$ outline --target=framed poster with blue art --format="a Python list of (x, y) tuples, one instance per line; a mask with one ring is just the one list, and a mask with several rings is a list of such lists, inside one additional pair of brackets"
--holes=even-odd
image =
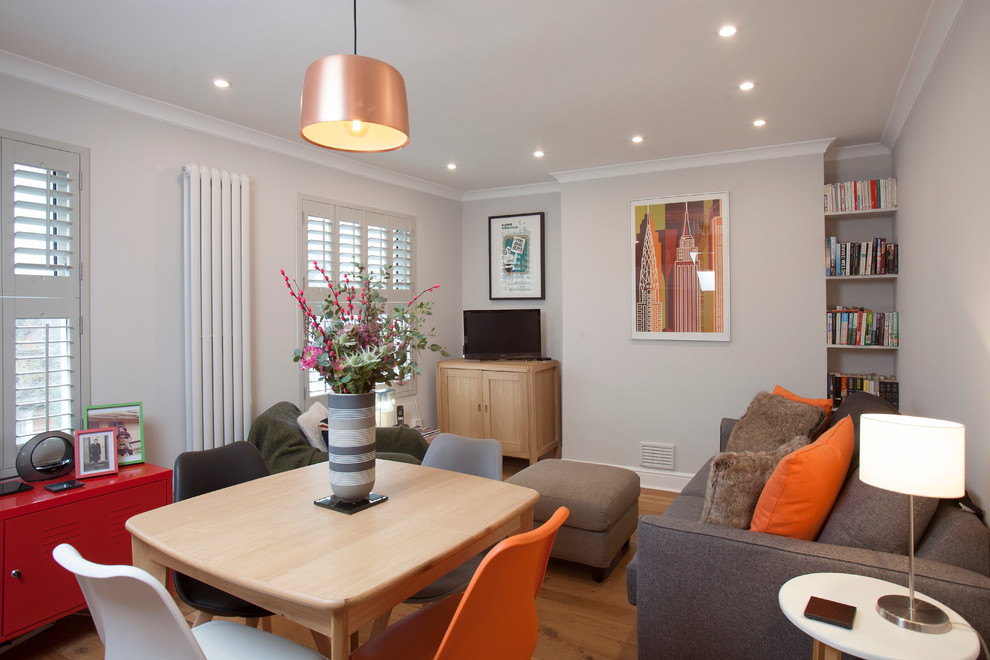
[(545, 299), (544, 266), (544, 212), (489, 217), (489, 299), (494, 300)]
[(632, 270), (631, 315), (633, 339), (713, 341), (730, 341), (729, 233), (728, 192), (653, 198), (631, 202), (631, 224), (630, 241)]

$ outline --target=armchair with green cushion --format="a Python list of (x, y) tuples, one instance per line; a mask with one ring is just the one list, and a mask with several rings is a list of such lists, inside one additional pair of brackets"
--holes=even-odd
[[(297, 405), (284, 401), (275, 404), (264, 412), (252, 423), (247, 440), (259, 449), (271, 473), (281, 472), (317, 463), (328, 461), (328, 453), (311, 446), (296, 420), (301, 413)], [(376, 427), (376, 444), (377, 458), (409, 463), (420, 464), (428, 446), (420, 433), (408, 427)]]

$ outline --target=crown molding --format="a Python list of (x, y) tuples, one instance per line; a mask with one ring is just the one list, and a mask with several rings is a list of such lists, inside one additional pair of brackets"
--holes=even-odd
[(829, 162), (876, 156), (891, 156), (891, 151), (886, 145), (879, 143), (870, 143), (868, 144), (847, 146), (831, 149), (826, 152), (825, 160)]
[(483, 189), (465, 192), (463, 196), (464, 202), (503, 198), (519, 197), (523, 196), (547, 194), (557, 194), (561, 191), (559, 182), (548, 182), (550, 183), (530, 184), (488, 189)]
[(359, 176), (460, 202), (464, 196), (462, 191), (348, 159), (308, 144), (298, 143), (177, 106), (122, 90), (0, 49), (0, 74), (52, 89), (170, 124), (240, 143)]
[(823, 155), (834, 138), (827, 138), (786, 144), (686, 156), (584, 169), (549, 173), (563, 183), (567, 183), (590, 180), (643, 174), (700, 167), (704, 167), (809, 155)]
[(897, 91), (894, 102), (881, 138), (881, 144), (892, 150), (931, 74), (942, 50), (967, 0), (932, 0), (929, 10), (915, 44), (908, 64)]

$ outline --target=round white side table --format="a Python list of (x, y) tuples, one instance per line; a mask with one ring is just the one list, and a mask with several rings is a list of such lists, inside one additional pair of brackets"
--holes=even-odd
[[(938, 606), (947, 613), (954, 627), (944, 634), (926, 634), (902, 628), (884, 619), (876, 610), (876, 602), (883, 594), (908, 594), (907, 587), (869, 577), (839, 573), (815, 573), (794, 577), (780, 588), (778, 598), (782, 611), (792, 623), (815, 640), (814, 659), (838, 660), (842, 651), (869, 660), (929, 660), (934, 657), (943, 660), (974, 660), (981, 650), (977, 634), (961, 616), (941, 603), (916, 591), (915, 596)], [(852, 630), (806, 618), (803, 613), (811, 595), (855, 606), (857, 610)]]

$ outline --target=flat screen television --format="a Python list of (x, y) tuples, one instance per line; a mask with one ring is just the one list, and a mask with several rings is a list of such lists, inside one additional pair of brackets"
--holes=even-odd
[(465, 358), (485, 360), (542, 358), (541, 309), (495, 309), (493, 310), (463, 310), (464, 332), (463, 354)]

